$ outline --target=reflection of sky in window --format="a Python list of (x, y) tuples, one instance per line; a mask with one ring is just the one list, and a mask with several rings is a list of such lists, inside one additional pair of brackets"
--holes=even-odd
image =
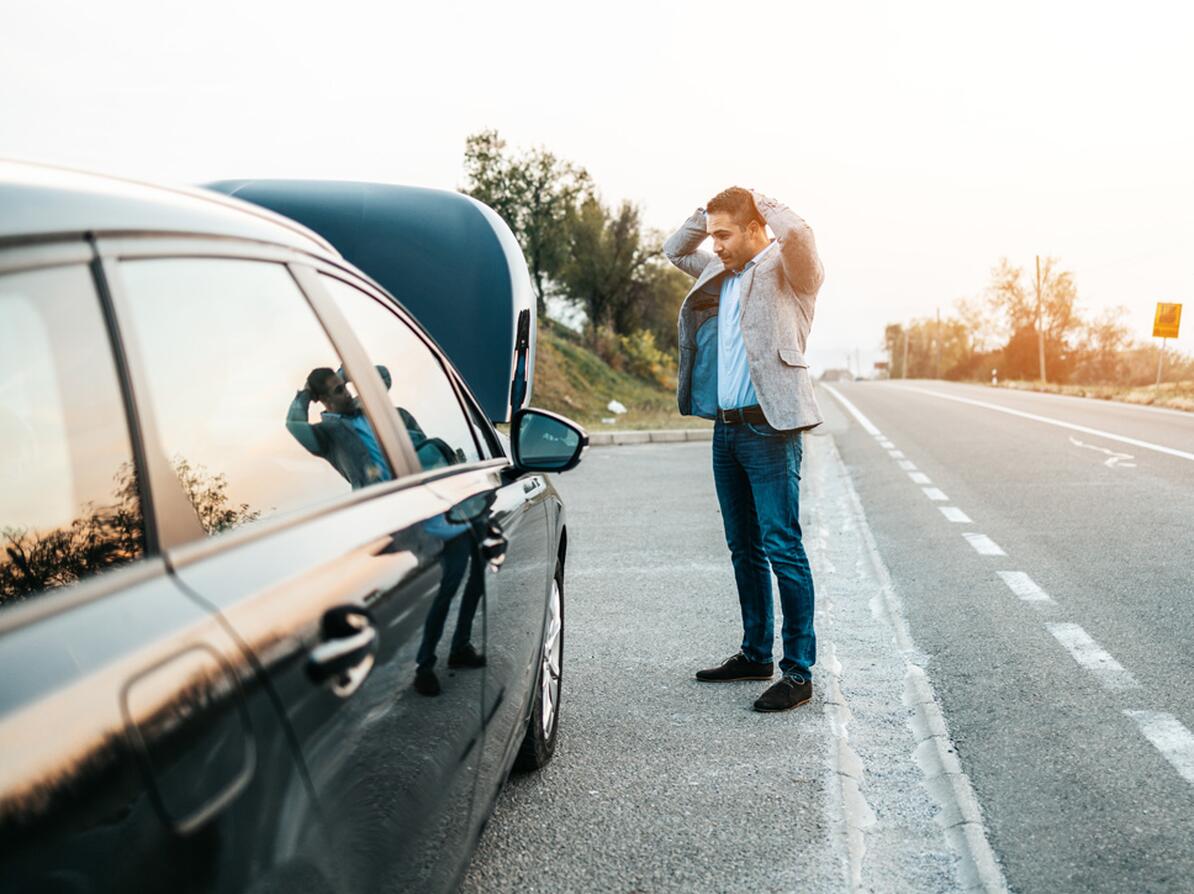
[(24, 527), (38, 532), (70, 523), (90, 501), (99, 507), (113, 503), (114, 475), (131, 456), (126, 423), (106, 332), (89, 272), (83, 267), (66, 267), (12, 275), (0, 279), (0, 440), (5, 454), (0, 466), (0, 527)]
[[(287, 270), (280, 265), (250, 261), (175, 259), (129, 262), (122, 265), (135, 331), (148, 375), (151, 401), (167, 453), (206, 467), (208, 475), (225, 474), (231, 505), (246, 503), (265, 514), (311, 504), (348, 491), (349, 486), (326, 461), (307, 453), (284, 428), (287, 409), (313, 367), (340, 367), (337, 354)], [(312, 403), (313, 416), (322, 407)]]
[(430, 351), (414, 333), (392, 313), (358, 290), (334, 278), (324, 277), (324, 281), (374, 363), (387, 366), (392, 378), (390, 397), (394, 404), (402, 407), (412, 414), (427, 436), (441, 438), (454, 449), (462, 449), (470, 462), (479, 458), (468, 423), (445, 373)]

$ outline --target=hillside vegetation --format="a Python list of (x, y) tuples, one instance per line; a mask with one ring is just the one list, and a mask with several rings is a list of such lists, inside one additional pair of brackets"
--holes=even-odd
[[(554, 321), (544, 320), (540, 324), (536, 349), (536, 366), (532, 400), (534, 406), (558, 412), (575, 420), (591, 430), (699, 427), (710, 425), (709, 421), (678, 415), (674, 390), (612, 367), (582, 343), (580, 336)], [(616, 414), (607, 408), (611, 400), (617, 400), (627, 408), (626, 414)], [(612, 424), (601, 421), (610, 418), (617, 420)]]

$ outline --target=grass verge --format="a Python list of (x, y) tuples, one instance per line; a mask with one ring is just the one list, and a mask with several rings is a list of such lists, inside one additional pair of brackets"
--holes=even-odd
[[(539, 327), (536, 349), (536, 367), (532, 398), (532, 405), (568, 416), (593, 431), (695, 428), (712, 426), (710, 421), (678, 414), (674, 390), (614, 369), (583, 344), (579, 336), (550, 320)], [(628, 408), (625, 414), (616, 414), (607, 408), (612, 399)]]
[(1164, 383), (1160, 386), (1088, 385), (1042, 384), (1038, 382), (1008, 381), (999, 383), (996, 387), (1125, 402), (1194, 412), (1194, 381)]

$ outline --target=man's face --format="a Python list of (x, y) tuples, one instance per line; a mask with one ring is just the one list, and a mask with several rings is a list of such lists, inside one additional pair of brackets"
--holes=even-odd
[(744, 228), (736, 222), (729, 212), (712, 212), (707, 217), (707, 231), (713, 240), (714, 252), (723, 263), (727, 269), (738, 269), (757, 254), (759, 233), (757, 224), (753, 223)]
[(353, 398), (349, 392), (343, 379), (337, 373), (325, 378), (320, 384), (320, 392), (318, 398), (330, 412), (343, 414), (350, 412), (353, 408)]

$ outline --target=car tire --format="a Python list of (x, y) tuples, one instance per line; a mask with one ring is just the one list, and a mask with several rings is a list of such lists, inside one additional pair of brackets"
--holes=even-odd
[(563, 659), (564, 625), (563, 564), (557, 560), (545, 621), (543, 642), (532, 707), (524, 737), (514, 763), (514, 769), (522, 773), (540, 769), (550, 761), (554, 753), (558, 731)]

